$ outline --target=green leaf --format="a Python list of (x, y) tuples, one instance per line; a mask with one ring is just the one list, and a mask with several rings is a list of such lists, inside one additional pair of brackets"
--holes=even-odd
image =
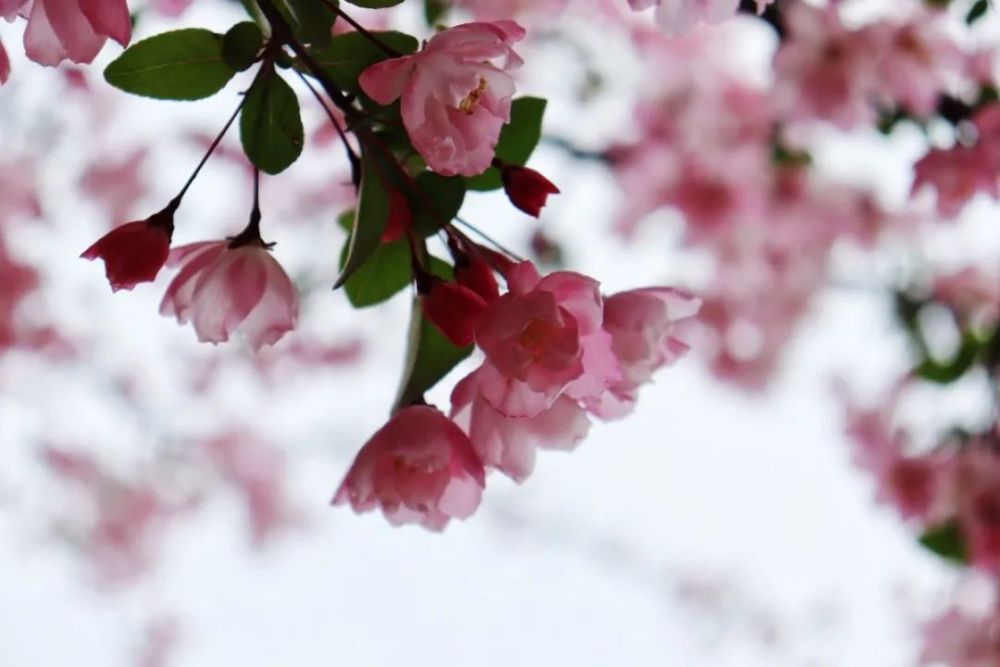
[(302, 41), (315, 47), (323, 48), (329, 45), (332, 37), (332, 30), (337, 14), (321, 0), (285, 0), (288, 10), (290, 21), (296, 36)]
[(235, 71), (245, 71), (254, 63), (263, 43), (263, 35), (258, 25), (250, 21), (238, 23), (231, 27), (223, 37), (222, 56), (226, 65)]
[(269, 174), (278, 174), (296, 161), (303, 149), (304, 134), (297, 97), (285, 81), (273, 71), (263, 73), (255, 82), (246, 97), (240, 120), (241, 141), (246, 155), (255, 166)]
[(927, 529), (919, 539), (920, 544), (929, 550), (945, 559), (960, 563), (966, 563), (968, 554), (964, 536), (957, 520), (952, 520)]
[(423, 172), (415, 178), (417, 192), (410, 195), (414, 229), (424, 237), (431, 236), (457, 216), (466, 196), (466, 187), (463, 177), (446, 177), (430, 172)]
[[(382, 243), (343, 285), (349, 300), (354, 307), (361, 308), (381, 303), (406, 287), (412, 280), (411, 260), (407, 242), (403, 240), (390, 243)], [(341, 268), (345, 265), (349, 249), (349, 241), (344, 246), (341, 255)]]
[(419, 298), (414, 298), (409, 334), (407, 357), (404, 367), (404, 372), (394, 407), (394, 411), (410, 405), (422, 398), (423, 394), (445, 376), (460, 362), (471, 354), (473, 346), (461, 348), (454, 345), (424, 317)]
[(965, 18), (965, 22), (969, 25), (972, 25), (985, 15), (989, 8), (989, 0), (977, 0), (970, 9)]
[[(389, 243), (383, 243), (374, 251), (368, 259), (344, 284), (344, 289), (351, 304), (357, 308), (369, 307), (384, 302), (408, 286), (413, 280), (412, 265), (408, 243), (405, 239)], [(450, 280), (453, 276), (453, 267), (437, 257), (430, 256), (430, 272), (443, 279)], [(342, 268), (346, 260), (349, 244), (345, 243), (340, 260)]]
[[(526, 163), (540, 140), (542, 124), (545, 108), (547, 103), (545, 99), (532, 97), (524, 97), (513, 101), (511, 111), (511, 122), (503, 127), (496, 149), (496, 157), (505, 162), (522, 166)], [(499, 170), (491, 166), (487, 171), (480, 175), (467, 179), (468, 187), (473, 190), (483, 191), (497, 189), (502, 187)]]
[(236, 72), (223, 59), (223, 36), (203, 29), (183, 29), (159, 34), (136, 43), (126, 50), (105, 68), (104, 77), (108, 83), (126, 92), (159, 99), (194, 100), (209, 97), (223, 88)]
[(351, 4), (361, 7), (368, 8), (385, 8), (394, 6), (402, 3), (404, 0), (346, 0)]
[(344, 285), (348, 280), (369, 258), (379, 247), (389, 216), (389, 197), (385, 183), (388, 171), (380, 158), (372, 151), (362, 150), (361, 181), (358, 206), (355, 215), (348, 244), (347, 256), (343, 263), (341, 273), (334, 286), (335, 289)]
[[(358, 93), (358, 77), (366, 68), (375, 63), (391, 57), (387, 52), (356, 31), (335, 36), (325, 48), (313, 50), (313, 55), (316, 60), (342, 89)], [(415, 53), (419, 46), (418, 41), (413, 37), (404, 33), (393, 31), (372, 32), (379, 41), (403, 54)]]
[(424, 17), (427, 25), (433, 27), (444, 17), (451, 8), (449, 0), (424, 0)]
[(928, 357), (916, 369), (916, 374), (923, 379), (942, 384), (948, 384), (958, 379), (968, 371), (976, 361), (982, 346), (981, 342), (972, 333), (965, 333), (962, 342), (954, 358), (943, 363)]

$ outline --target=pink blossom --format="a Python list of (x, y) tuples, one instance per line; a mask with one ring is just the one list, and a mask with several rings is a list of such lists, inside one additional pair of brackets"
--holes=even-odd
[(229, 241), (195, 243), (178, 247), (171, 251), (169, 264), (180, 269), (168, 288), (160, 307), (161, 314), (176, 317), (180, 324), (191, 322), (200, 341), (216, 343), (227, 341), (234, 331), (239, 331), (255, 352), (265, 345), (273, 345), (296, 326), (299, 312), (299, 298), (294, 286), (282, 267), (262, 244), (251, 243), (235, 246)]
[(480, 380), (491, 372), (491, 366), (485, 365), (459, 382), (452, 394), (452, 414), (457, 423), (468, 433), (473, 446), (484, 465), (498, 469), (519, 483), (528, 477), (533, 470), (536, 448), (570, 450), (586, 436), (589, 427), (589, 419), (579, 404), (564, 394), (531, 416), (516, 418), (508, 417), (493, 407), (480, 391)]
[(379, 507), (392, 524), (419, 523), (432, 530), (442, 530), (450, 518), (464, 519), (472, 515), (478, 507), (485, 482), (485, 471), (468, 438), (456, 424), (435, 408), (419, 405), (402, 408), (361, 449), (334, 498), (334, 504), (349, 503), (356, 512), (365, 512)]
[(136, 204), (146, 193), (147, 188), (142, 175), (142, 168), (147, 157), (148, 150), (143, 147), (134, 150), (122, 157), (116, 157), (90, 162), (79, 180), (80, 187), (86, 195), (103, 203), (107, 210), (111, 219), (117, 221), (128, 219)]
[(933, 292), (935, 298), (944, 302), (953, 310), (962, 322), (971, 322), (977, 326), (987, 326), (991, 323), (1000, 323), (1000, 276), (997, 272), (973, 267), (966, 267), (956, 272), (937, 276), (934, 281)]
[(421, 296), (422, 309), (427, 319), (453, 343), (461, 348), (473, 343), (476, 324), (487, 305), (485, 300), (473, 290), (458, 283), (439, 280), (434, 280), (427, 294)]
[(572, 382), (581, 378), (585, 373), (584, 358), (585, 342), (592, 336), (599, 337), (602, 317), (602, 301), (597, 282), (583, 275), (569, 272), (556, 272), (541, 278), (531, 262), (521, 262), (507, 273), (509, 292), (491, 303), (480, 317), (475, 333), (477, 345), (483, 350), (490, 365), (498, 371), (497, 378), (485, 392), (497, 408), (509, 416), (529, 416), (547, 405)]
[(79, 63), (90, 63), (101, 49), (109, 36), (123, 46), (129, 43), (131, 36), (131, 20), (125, 0), (33, 0), (24, 37), (25, 50), (29, 58), (40, 64), (54, 66), (66, 59)]
[(667, 34), (675, 35), (683, 33), (702, 23), (719, 23), (732, 17), (737, 11), (739, 4), (739, 0), (629, 0), (629, 5), (633, 10), (638, 11), (656, 6), (656, 21)]
[(885, 98), (883, 102), (888, 108), (897, 105), (918, 116), (929, 116), (935, 111), (941, 93), (958, 80), (965, 64), (962, 52), (946, 34), (939, 18), (943, 14), (927, 11), (921, 12), (901, 23), (881, 22), (870, 27), (873, 39), (880, 43), (881, 54), (876, 67), (879, 88)]
[(436, 33), (418, 53), (376, 63), (362, 73), (359, 82), (363, 90), (378, 103), (388, 105), (402, 96), (402, 118), (413, 145), (433, 170), (448, 176), (457, 174), (472, 176), (483, 172), (490, 166), (502, 125), (510, 121), (511, 100), (515, 90), (514, 82), (508, 71), (523, 64), (510, 45), (523, 38), (525, 30), (511, 20), (489, 23), (467, 23)]
[(673, 363), (688, 351), (688, 346), (680, 336), (683, 324), (695, 316), (701, 304), (700, 300), (685, 292), (670, 288), (661, 287), (632, 290), (615, 294), (605, 298), (603, 328), (611, 335), (611, 346), (621, 372), (621, 378), (611, 386), (611, 395), (593, 407), (600, 415), (606, 417), (619, 416), (621, 410), (634, 399), (636, 389), (642, 384), (649, 382), (657, 369)]
[(951, 219), (957, 216), (976, 193), (984, 192), (994, 198), (1000, 198), (1000, 186), (998, 186), (998, 165), (987, 150), (980, 146), (967, 147), (959, 145), (946, 150), (936, 149), (930, 151), (914, 164), (915, 176), (911, 191), (916, 192), (928, 185), (937, 192), (937, 211), (944, 219)]
[(908, 434), (902, 429), (893, 427), (891, 423), (896, 407), (900, 386), (875, 408), (861, 408), (848, 401), (846, 419), (848, 436), (851, 440), (857, 465), (871, 474), (877, 483), (877, 500), (894, 506), (904, 519), (919, 519), (925, 523), (937, 523), (946, 519), (950, 511), (950, 504), (946, 496), (948, 477), (951, 471), (949, 457), (942, 453), (919, 455), (907, 453), (909, 442)]
[(1000, 634), (1000, 621), (995, 612), (984, 614), (973, 615), (958, 608), (952, 608), (926, 625), (924, 629), (923, 647), (920, 657), (920, 665), (932, 666), (943, 665), (950, 667), (1000, 667), (1000, 643), (996, 640)]
[(879, 44), (871, 33), (863, 30), (848, 30), (841, 21), (836, 2), (820, 9), (804, 3), (793, 3), (782, 11), (789, 34), (783, 41), (774, 59), (775, 81), (775, 100), (786, 116), (794, 120), (826, 119), (845, 130), (873, 119), (875, 114), (870, 104), (872, 93), (877, 87), (875, 66), (880, 56)]
[(983, 439), (976, 439), (969, 443), (958, 452), (951, 484), (955, 497), (958, 518), (969, 550), (969, 559), (972, 565), (995, 576), (1000, 575), (1000, 457), (995, 449), (995, 445)]
[(39, 278), (37, 272), (32, 268), (17, 261), (7, 250), (2, 236), (0, 236), (0, 352), (5, 348), (21, 342), (22, 332), (18, 325), (16, 315), (19, 308), (24, 299), (39, 286)]

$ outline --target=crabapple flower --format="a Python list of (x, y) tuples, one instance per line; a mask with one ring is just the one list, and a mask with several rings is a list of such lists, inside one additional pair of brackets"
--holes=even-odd
[(538, 218), (542, 209), (545, 205), (550, 194), (559, 194), (559, 189), (544, 176), (533, 169), (511, 165), (504, 165), (501, 170), (501, 176), (504, 189), (509, 199), (517, 208), (531, 216)]
[(519, 483), (528, 477), (534, 468), (536, 448), (568, 450), (573, 449), (588, 433), (590, 422), (585, 411), (579, 404), (564, 394), (560, 396), (548, 406), (530, 417), (514, 418), (504, 415), (487, 401), (480, 390), (480, 382), (493, 371), (489, 365), (485, 365), (459, 382), (451, 396), (453, 418), (468, 433), (473, 446), (485, 466), (498, 469)]
[(109, 37), (125, 47), (131, 39), (131, 21), (128, 7), (125, 0), (34, 0), (31, 5), (24, 37), (25, 52), (30, 59), (42, 65), (54, 66), (67, 59), (77, 63), (89, 63), (95, 58)]
[(599, 416), (610, 418), (621, 416), (632, 408), (639, 385), (650, 382), (654, 372), (661, 367), (672, 364), (688, 351), (688, 346), (679, 335), (685, 324), (694, 318), (701, 305), (700, 299), (680, 290), (663, 287), (654, 287), (631, 290), (605, 297), (603, 329), (610, 334), (610, 344), (620, 370), (620, 379), (612, 383), (607, 394), (600, 397), (600, 402), (589, 406)]
[[(700, 23), (720, 23), (732, 17), (736, 12), (739, 6), (739, 0), (629, 0), (630, 7), (635, 11), (640, 11), (656, 6), (655, 14), (657, 22), (666, 33), (676, 35), (686, 32)], [(758, 8), (762, 8), (762, 2), (758, 0)]]
[(434, 407), (417, 405), (404, 408), (395, 414), (361, 449), (333, 499), (334, 504), (349, 503), (356, 512), (366, 512), (379, 507), (392, 524), (418, 523), (432, 530), (442, 530), (451, 518), (463, 519), (472, 515), (479, 505), (485, 482), (485, 471), (468, 438), (455, 423)]
[(130, 222), (115, 228), (82, 253), (81, 257), (89, 260), (102, 259), (105, 264), (106, 276), (113, 290), (132, 289), (139, 283), (153, 281), (168, 259), (173, 227), (173, 210), (169, 207), (143, 221)]
[(387, 105), (401, 97), (403, 123), (415, 148), (434, 171), (446, 176), (472, 176), (482, 173), (490, 166), (502, 126), (510, 120), (511, 99), (515, 91), (514, 81), (507, 70), (519, 67), (523, 62), (510, 46), (524, 37), (525, 30), (513, 21), (464, 23), (438, 33), (431, 38), (420, 52), (379, 62), (367, 68), (359, 77), (359, 83), (365, 93), (380, 104)]
[(602, 318), (602, 301), (597, 281), (577, 273), (556, 272), (541, 278), (531, 262), (521, 262), (506, 272), (509, 292), (496, 300), (484, 311), (476, 328), (476, 342), (486, 355), (487, 362), (498, 371), (496, 381), (485, 383), (484, 392), (497, 408), (509, 416), (531, 416), (550, 404), (569, 384), (585, 376), (584, 353), (586, 344), (594, 335), (599, 336)]
[(255, 352), (265, 345), (273, 345), (296, 326), (299, 312), (299, 299), (297, 291), (286, 273), (262, 242), (250, 242), (240, 246), (228, 241), (194, 243), (178, 247), (171, 252), (169, 264), (180, 268), (179, 272), (170, 284), (160, 306), (160, 314), (174, 317), (182, 324), (191, 321), (199, 341), (217, 343), (228, 341), (232, 332), (239, 331)]
[(924, 629), (923, 645), (919, 664), (924, 666), (939, 665), (947, 665), (951, 667), (994, 667), (1000, 663), (1000, 647), (997, 643), (997, 635), (1000, 630), (1000, 616), (994, 611), (984, 614), (973, 614), (967, 610), (956, 607), (950, 609), (927, 624)]

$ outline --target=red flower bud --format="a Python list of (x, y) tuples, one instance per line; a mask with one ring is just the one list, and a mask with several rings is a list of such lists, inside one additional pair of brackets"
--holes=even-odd
[(486, 301), (472, 289), (456, 283), (439, 280), (434, 280), (429, 292), (422, 296), (421, 301), (423, 312), (430, 322), (437, 328), (453, 343), (461, 347), (469, 345), (473, 342), (475, 327), (480, 315), (486, 307)]
[(559, 189), (545, 177), (537, 171), (528, 168), (510, 165), (503, 165), (501, 173), (502, 181), (506, 193), (515, 207), (534, 217), (539, 217), (541, 210), (545, 205), (549, 194), (559, 194)]
[(412, 223), (412, 217), (411, 210), (406, 198), (400, 190), (391, 187), (388, 194), (389, 205), (388, 218), (381, 239), (382, 243), (389, 243), (400, 240)]
[(105, 262), (106, 275), (113, 290), (132, 289), (139, 283), (153, 281), (167, 260), (173, 228), (173, 211), (169, 207), (145, 220), (130, 222), (115, 228), (82, 253), (81, 257), (90, 260), (101, 258)]
[(499, 297), (499, 288), (492, 269), (487, 263), (477, 259), (471, 259), (466, 265), (456, 267), (455, 275), (457, 283), (470, 289), (481, 297), (488, 303)]

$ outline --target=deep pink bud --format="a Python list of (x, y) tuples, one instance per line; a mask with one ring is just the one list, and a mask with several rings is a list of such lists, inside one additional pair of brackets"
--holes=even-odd
[(476, 325), (482, 312), (485, 310), (487, 303), (477, 292), (463, 285), (439, 280), (435, 280), (428, 293), (422, 296), (421, 302), (424, 314), (451, 342), (461, 347), (472, 344)]
[(488, 303), (499, 297), (499, 288), (492, 267), (487, 263), (477, 259), (472, 259), (462, 266), (457, 266), (455, 272), (456, 282), (474, 291)]
[(412, 224), (412, 214), (409, 204), (401, 191), (393, 188), (389, 190), (388, 195), (389, 209), (387, 222), (381, 238), (382, 243), (390, 243), (398, 240), (403, 237), (406, 231)]
[(549, 195), (561, 193), (559, 189), (543, 175), (533, 169), (509, 165), (503, 165), (501, 173), (502, 181), (506, 193), (515, 207), (534, 217), (539, 217), (541, 210), (545, 205)]
[(106, 275), (113, 290), (126, 289), (131, 290), (139, 283), (153, 281), (167, 260), (173, 228), (173, 212), (169, 207), (143, 221), (129, 222), (114, 229), (96, 242), (82, 254), (82, 258), (93, 260), (99, 258), (105, 261)]

